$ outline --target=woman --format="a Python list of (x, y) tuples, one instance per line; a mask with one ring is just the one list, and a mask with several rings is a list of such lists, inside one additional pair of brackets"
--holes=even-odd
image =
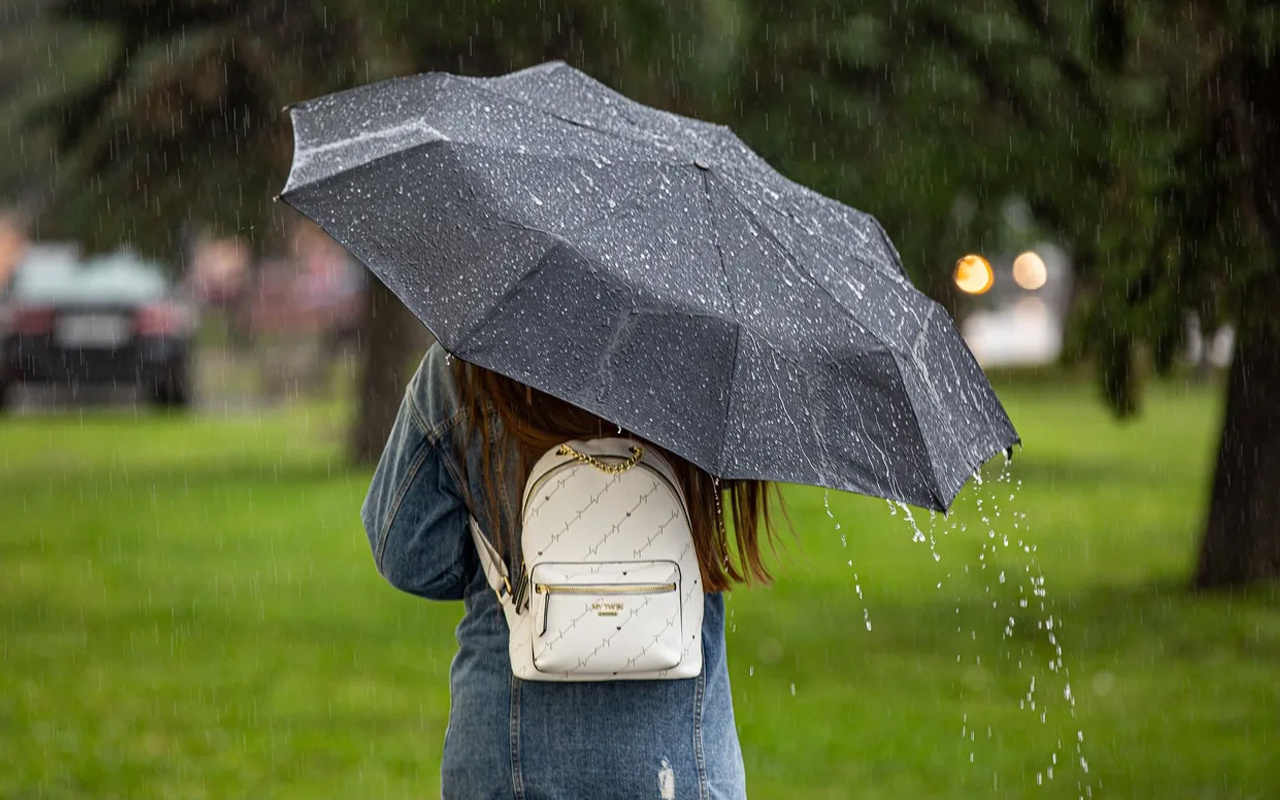
[(452, 359), (437, 345), (430, 349), (410, 384), (361, 512), (379, 572), (397, 588), (432, 600), (464, 599), (466, 612), (457, 630), (459, 648), (450, 671), (451, 707), (442, 767), (443, 797), (598, 800), (641, 798), (716, 800), (747, 796), (725, 661), (723, 591), (738, 583), (769, 581), (760, 550), (760, 539), (773, 537), (765, 484), (753, 481), (729, 482), (735, 544), (729, 545), (714, 484), (709, 474), (668, 453), (687, 499), (703, 582), (707, 589), (702, 632), (703, 670), (692, 679), (587, 683), (526, 682), (513, 677), (508, 652), (508, 628), (498, 601), (487, 583), (467, 525), (472, 514), (508, 562), (518, 550), (519, 521), (514, 512), (530, 466), (543, 452), (567, 440), (620, 435), (621, 429), (589, 413), (492, 372)]

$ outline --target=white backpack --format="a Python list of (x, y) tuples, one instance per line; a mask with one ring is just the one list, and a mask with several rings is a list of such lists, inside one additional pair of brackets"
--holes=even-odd
[(531, 469), (522, 500), (521, 570), (513, 586), (504, 563), (473, 518), (471, 528), (486, 576), (502, 605), (510, 628), (509, 651), (514, 676), (530, 681), (590, 681), (696, 678), (702, 667), (701, 631), (704, 605), (703, 586), (684, 496), (668, 462), (633, 439), (606, 438), (566, 443), (545, 453)]

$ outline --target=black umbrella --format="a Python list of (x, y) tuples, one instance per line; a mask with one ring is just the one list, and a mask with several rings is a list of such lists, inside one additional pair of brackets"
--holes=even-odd
[(294, 105), (295, 155), (283, 199), (323, 227), (379, 276), (429, 328), (449, 352), (576, 404), (666, 447), (720, 477), (778, 480), (849, 490), (944, 510), (979, 464), (1018, 441), (1017, 434), (944, 309), (911, 287), (891, 242), (875, 219), (781, 177), (727, 129), (635, 103), (563, 63), (551, 63), (489, 80), (434, 73), (390, 80)]

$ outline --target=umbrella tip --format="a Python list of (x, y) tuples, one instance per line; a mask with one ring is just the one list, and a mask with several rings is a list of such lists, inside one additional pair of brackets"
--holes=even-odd
[(278, 194), (277, 194), (272, 197), (272, 202), (279, 202), (281, 198), (282, 197)]

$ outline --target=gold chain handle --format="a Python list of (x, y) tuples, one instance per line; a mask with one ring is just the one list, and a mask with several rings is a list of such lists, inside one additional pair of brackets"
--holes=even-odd
[(557, 455), (571, 457), (577, 461), (588, 464), (608, 474), (620, 474), (634, 467), (641, 459), (643, 455), (643, 448), (635, 445), (630, 447), (631, 457), (622, 462), (615, 464), (608, 464), (588, 454), (579, 451), (567, 444), (562, 444), (557, 451)]

